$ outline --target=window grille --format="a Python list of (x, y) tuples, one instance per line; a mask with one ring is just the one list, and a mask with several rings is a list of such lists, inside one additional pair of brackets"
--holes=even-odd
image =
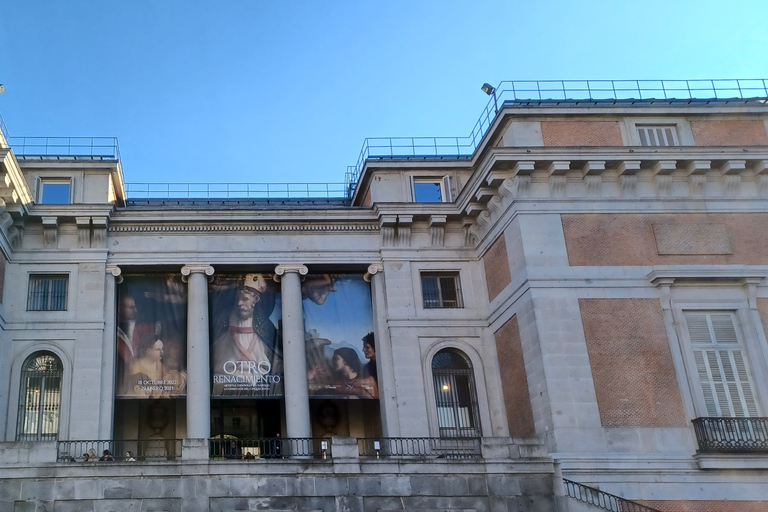
[(452, 272), (448, 273), (421, 273), (423, 302), (424, 308), (462, 308), (463, 304), (460, 283), (459, 272)]
[(470, 361), (464, 354), (458, 351), (449, 349), (438, 352), (432, 360), (432, 371), (436, 401), (439, 431), (439, 436), (445, 438), (468, 437), (479, 437), (480, 433), (474, 377)]
[(702, 312), (687, 311), (685, 315), (698, 377), (708, 417), (755, 417), (760, 415), (746, 354), (739, 340), (736, 328), (736, 320), (733, 312), (724, 311)]
[(28, 311), (65, 311), (67, 308), (67, 296), (68, 276), (64, 275), (30, 275), (29, 282), (27, 308)]
[(673, 125), (669, 125), (667, 126), (638, 126), (637, 128), (641, 146), (678, 146), (680, 145), (677, 133), (677, 128)]
[(27, 358), (22, 367), (16, 441), (56, 440), (58, 436), (61, 401), (61, 384), (63, 373), (63, 367), (59, 358), (51, 352), (37, 352)]

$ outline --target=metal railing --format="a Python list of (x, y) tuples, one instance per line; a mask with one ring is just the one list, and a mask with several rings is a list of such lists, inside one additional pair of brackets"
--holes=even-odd
[(473, 459), (481, 456), (480, 438), (421, 438), (401, 437), (399, 438), (358, 438), (358, 448), (360, 457), (381, 458), (401, 457), (430, 458), (436, 458), (450, 460)]
[(332, 457), (331, 440), (327, 438), (284, 438), (275, 437), (271, 438), (252, 438), (248, 439), (218, 438), (210, 439), (210, 459), (242, 460), (255, 459), (281, 459), (295, 457), (326, 459)]
[[(132, 462), (127, 452), (130, 452), (135, 461), (171, 461), (180, 460), (182, 455), (182, 439), (135, 439), (133, 440), (91, 440), (57, 441), (57, 461), (64, 462)], [(105, 454), (105, 450), (109, 452), (109, 455)]]
[(763, 417), (757, 418), (735, 418), (703, 417), (692, 420), (699, 448), (699, 453), (768, 453), (768, 418)]
[(499, 109), (503, 106), (545, 101), (672, 100), (768, 99), (768, 79), (703, 79), (699, 80), (549, 80), (501, 81), (467, 137), (419, 137), (369, 138), (365, 139), (356, 164), (347, 168), (345, 179), (349, 196), (353, 194), (366, 161), (387, 158), (470, 158), (493, 122)]
[(26, 160), (87, 160), (116, 161), (120, 159), (118, 142), (116, 137), (8, 137), (8, 143), (18, 158)]
[(7, 142), (9, 138), (9, 134), (4, 120), (2, 116), (2, 114), (0, 114), (0, 132), (2, 136), (3, 139)]
[(563, 479), (566, 486), (566, 492), (568, 496), (577, 500), (611, 512), (660, 512), (658, 510), (620, 497), (567, 479)]
[(129, 199), (133, 200), (140, 199), (163, 199), (192, 200), (196, 199), (219, 200), (267, 199), (277, 200), (288, 199), (346, 199), (346, 189), (344, 183), (126, 183), (126, 193)]

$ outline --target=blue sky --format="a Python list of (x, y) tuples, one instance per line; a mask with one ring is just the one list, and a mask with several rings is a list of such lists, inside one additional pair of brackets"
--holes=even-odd
[(11, 136), (118, 136), (127, 182), (343, 182), (346, 166), (354, 164), (366, 136), (467, 136), (488, 100), (479, 86), (504, 80), (547, 79), (768, 78), (767, 1), (606, 0), (461, 2), (457, 1), (298, 1), (290, 2), (173, 0), (118, 2), (75, 0), (62, 1), (6, 0), (0, 13), (0, 81), (7, 89), (0, 97), (0, 108)]

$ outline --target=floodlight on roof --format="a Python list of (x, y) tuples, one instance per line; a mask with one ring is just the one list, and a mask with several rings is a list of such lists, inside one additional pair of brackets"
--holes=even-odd
[(5, 90), (5, 86), (2, 84), (0, 84), (0, 93), (4, 92)]
[(492, 95), (493, 96), (494, 106), (494, 112), (498, 114), (498, 109), (496, 93), (496, 88), (487, 83), (484, 83), (481, 88), (483, 92), (490, 96)]

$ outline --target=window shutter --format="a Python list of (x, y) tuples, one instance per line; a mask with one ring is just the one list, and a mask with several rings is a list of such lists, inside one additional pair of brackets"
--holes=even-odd
[(729, 312), (686, 312), (685, 316), (691, 341), (695, 364), (708, 416), (717, 417), (753, 417), (759, 415), (752, 382), (743, 349), (740, 345), (734, 321), (734, 315)]

